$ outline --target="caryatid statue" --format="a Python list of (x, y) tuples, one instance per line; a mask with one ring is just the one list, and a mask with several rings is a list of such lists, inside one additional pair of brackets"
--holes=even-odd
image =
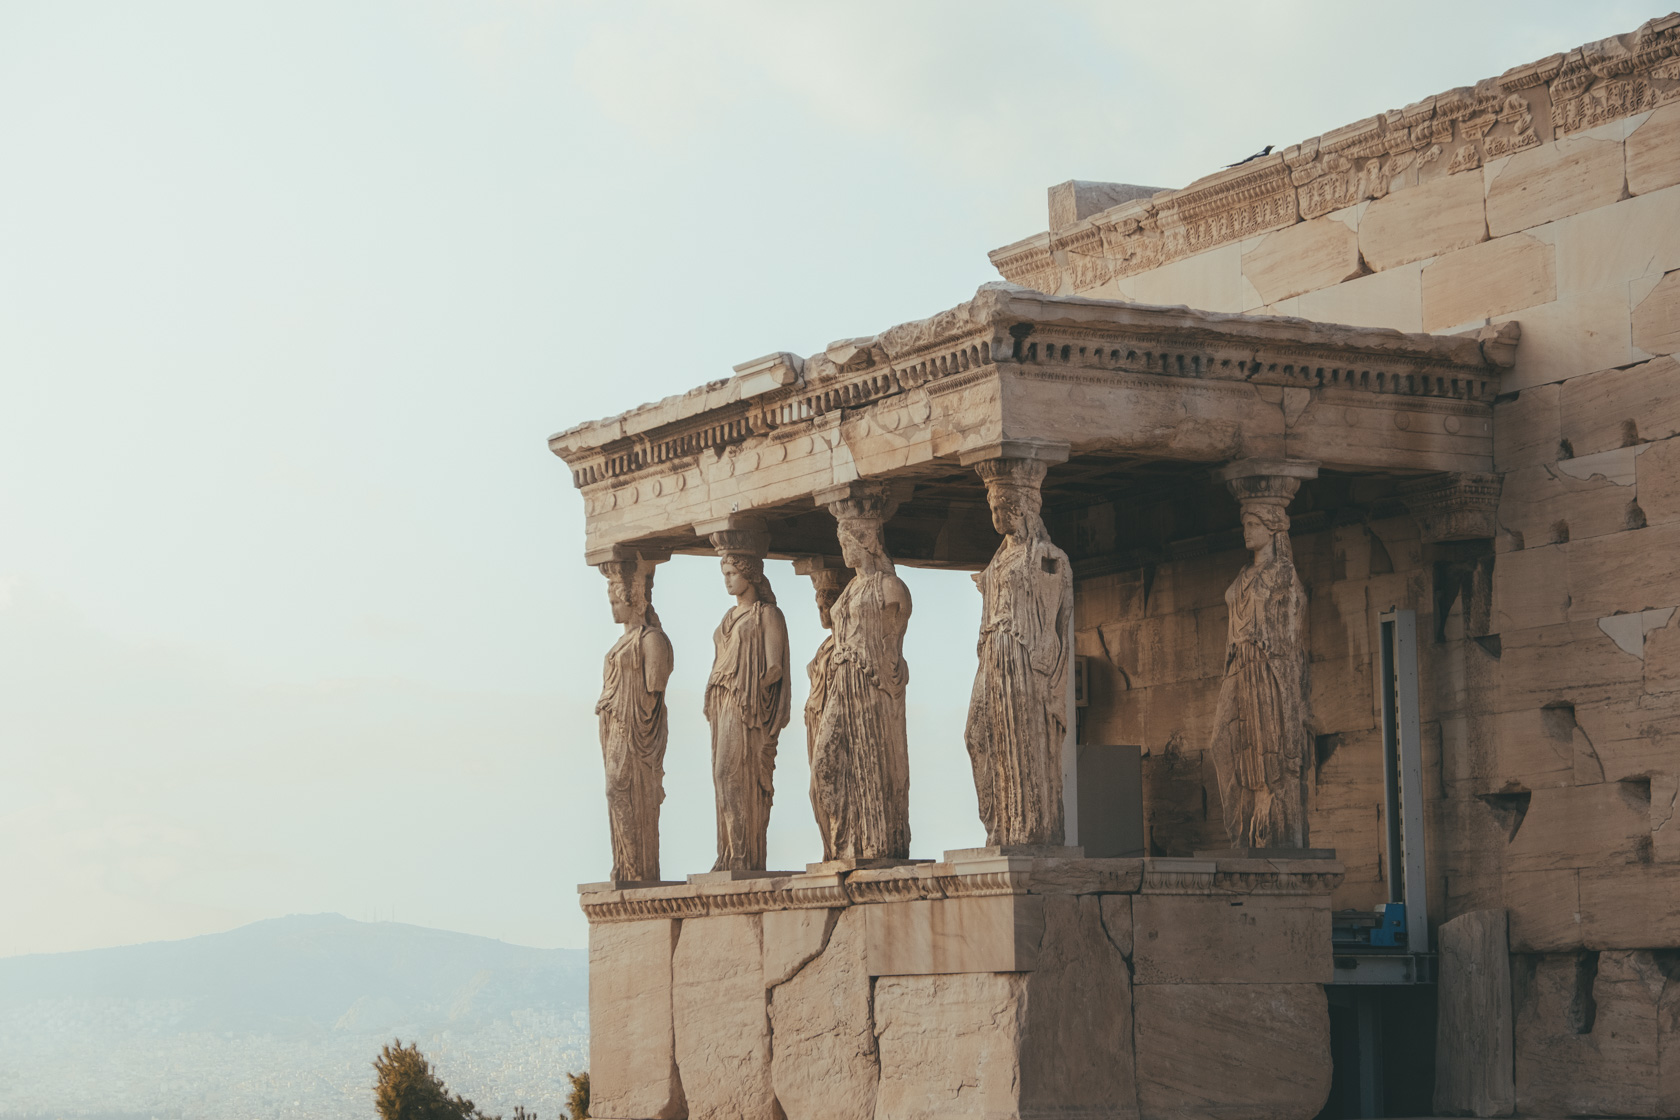
[(908, 670), (901, 651), (912, 607), (909, 589), (897, 576), (883, 540), (883, 525), (897, 507), (883, 483), (855, 483), (827, 506), (836, 519), (843, 562), (856, 573), (829, 610), (834, 632), (811, 758), (813, 793), (826, 859), (852, 860), (907, 859), (909, 855), (909, 777), (905, 701)]
[(1303, 478), (1316, 477), (1316, 462), (1244, 460), (1219, 472), (1240, 505), (1244, 544), (1254, 555), (1225, 593), (1229, 613), (1227, 654), (1210, 749), (1216, 771), (1226, 829), (1234, 848), (1303, 848), (1307, 846), (1306, 790), (1311, 740), (1308, 727), (1306, 595), (1293, 563), (1286, 508)]
[(1065, 840), (1062, 759), (1067, 727), (1068, 680), (1071, 660), (1072, 574), (1067, 555), (1052, 543), (1041, 517), (1041, 486), (1049, 464), (1033, 458), (991, 458), (974, 464), (986, 486), (994, 527), (1005, 538), (986, 570), (974, 577), (984, 600), (978, 651), (979, 666), (970, 704), (965, 737), (974, 772), (981, 818), (986, 827), (988, 845), (1062, 845)]
[(663, 797), (663, 761), (667, 744), (667, 713), (663, 694), (673, 666), (673, 649), (650, 602), (656, 559), (645, 557), (609, 561), (598, 565), (607, 579), (613, 619), (625, 628), (605, 658), (602, 693), (596, 707), (605, 766), (612, 859), (612, 878), (617, 881), (659, 881), (659, 812)]
[(768, 540), (762, 530), (727, 529), (709, 536), (719, 554), (726, 590), (737, 599), (714, 632), (715, 661), (706, 686), (704, 712), (711, 726), (718, 854), (714, 870), (764, 870), (778, 737), (790, 718), (789, 644), (785, 622), (762, 566)]
[[(825, 862), (834, 858), (823, 801), (818, 794), (814, 762), (817, 735), (832, 673), (835, 638), (832, 632), (823, 639), (808, 667), (809, 689), (804, 711), (808, 760), (811, 776), (809, 793), (814, 815), (822, 839)], [(810, 575), (822, 627), (831, 632), (833, 625), (831, 610), (846, 585), (853, 577), (853, 571), (828, 557), (814, 557), (795, 561), (795, 573)]]

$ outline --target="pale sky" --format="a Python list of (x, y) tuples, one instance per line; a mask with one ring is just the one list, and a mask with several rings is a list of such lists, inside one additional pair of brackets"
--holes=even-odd
[[(549, 947), (585, 944), (573, 884), (605, 877), (609, 861), (593, 703), (613, 633), (603, 579), (582, 563), (583, 506), (546, 435), (729, 374), (731, 365), (781, 348), (806, 353), (959, 303), (994, 276), (985, 252), (1045, 228), (1045, 187), (1073, 177), (1176, 187), (1226, 164), (1640, 24), (1667, 9), (1619, 2), (879, 3), (150, 3), (11, 0), (0, 7), (0, 826), (0, 956), (190, 936), (297, 911), (387, 917)], [(961, 738), (979, 599), (963, 573), (905, 572), (917, 602), (909, 636), (914, 854), (983, 842)], [(681, 557), (660, 569), (655, 599), (676, 648), (663, 846), (667, 876), (710, 868), (714, 836), (707, 731), (699, 710), (712, 629), (728, 603), (713, 561)], [(821, 856), (806, 797), (803, 728), (784, 733), (770, 863), (795, 869)], [(801, 664), (819, 641), (808, 581), (770, 565)]]

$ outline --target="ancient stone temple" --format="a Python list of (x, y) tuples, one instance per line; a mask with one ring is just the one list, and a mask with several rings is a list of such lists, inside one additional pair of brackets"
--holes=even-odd
[[(613, 840), (613, 878), (581, 888), (590, 934), (593, 1115), (604, 1118), (1283, 1117), (1413, 1115), (1680, 1116), (1680, 260), (1680, 16), (1671, 16), (1167, 190), (1074, 181), (1050, 188), (1049, 230), (991, 253), (1002, 278), (936, 315), (802, 356), (784, 351), (737, 366), (731, 378), (552, 437), (586, 503), (586, 561), (602, 569), (623, 636), (607, 655), (600, 714)], [(904, 635), (917, 624), (903, 566), (972, 572), (983, 602), (978, 672), (964, 734), (988, 847), (947, 851), (909, 829)], [(662, 879), (658, 859), (666, 682), (672, 662), (705, 665), (718, 828), (717, 863)], [(675, 554), (712, 556), (723, 585), (713, 650), (671, 648), (655, 613), (654, 569)], [(812, 789), (780, 792), (784, 806), (809, 804), (824, 841), (803, 872), (765, 866), (775, 751), (805, 744)], [(819, 611), (829, 635), (818, 650), (790, 648), (785, 611)], [(815, 598), (765, 574), (767, 559), (791, 560)]]

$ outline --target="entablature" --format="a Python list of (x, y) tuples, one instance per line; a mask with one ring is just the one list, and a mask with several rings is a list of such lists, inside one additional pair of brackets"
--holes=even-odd
[(964, 455), (1008, 439), (1061, 442), (1074, 460), (1204, 465), (1254, 455), (1320, 460), (1330, 469), (1406, 474), (1491, 469), (1491, 404), (1514, 347), (1515, 327), (1444, 337), (1316, 323), (1302, 319), (1221, 314), (1052, 295), (991, 283), (959, 307), (875, 335), (838, 342), (808, 359), (784, 352), (741, 364), (731, 378), (551, 437), (550, 448), (568, 463), (587, 504), (590, 554), (629, 542), (701, 547), (692, 525), (730, 515), (813, 511), (812, 494), (861, 478), (932, 482), (950, 473)]

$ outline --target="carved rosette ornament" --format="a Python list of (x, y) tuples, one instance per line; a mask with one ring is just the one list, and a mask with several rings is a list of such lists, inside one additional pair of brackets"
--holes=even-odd
[(773, 779), (778, 736), (790, 718), (789, 644), (785, 622), (763, 568), (769, 538), (762, 528), (729, 528), (708, 534), (719, 555), (726, 588), (736, 600), (714, 632), (715, 660), (705, 691), (704, 712), (711, 726), (718, 852), (713, 871), (765, 870), (768, 821), (773, 797)]
[[(912, 607), (909, 589), (898, 576), (884, 545), (883, 525), (898, 507), (884, 484), (856, 483), (823, 496), (836, 520), (843, 561), (855, 573), (828, 611), (833, 631), (812, 745), (812, 794), (827, 860), (900, 860), (909, 858), (909, 777), (905, 701), (908, 670), (901, 651)], [(813, 696), (817, 688), (817, 674), (813, 670)]]
[(663, 556), (642, 556), (600, 563), (599, 568), (607, 578), (613, 617), (625, 630), (605, 657), (602, 693), (596, 707), (604, 760), (613, 867), (612, 879), (619, 882), (659, 881), (659, 813), (663, 798), (663, 760), (667, 745), (667, 716), (664, 693), (673, 665), (673, 649), (651, 604), (654, 569)]
[(1070, 626), (1073, 604), (1071, 567), (1067, 555), (1052, 543), (1041, 516), (1041, 487), (1049, 464), (1041, 458), (986, 458), (974, 464), (987, 489), (994, 527), (1005, 538), (987, 568), (974, 577), (983, 598), (982, 621), (977, 651), (979, 662), (965, 733), (988, 845), (1062, 845), (1065, 839), (1062, 758), (1067, 729)]
[(1307, 847), (1306, 784), (1311, 756), (1306, 668), (1306, 594), (1294, 567), (1286, 509), (1304, 478), (1317, 477), (1317, 462), (1244, 460), (1218, 473), (1240, 505), (1244, 542), (1254, 555), (1225, 594), (1229, 617), (1227, 653), (1211, 745), (1226, 828), (1233, 848), (1303, 848)]

